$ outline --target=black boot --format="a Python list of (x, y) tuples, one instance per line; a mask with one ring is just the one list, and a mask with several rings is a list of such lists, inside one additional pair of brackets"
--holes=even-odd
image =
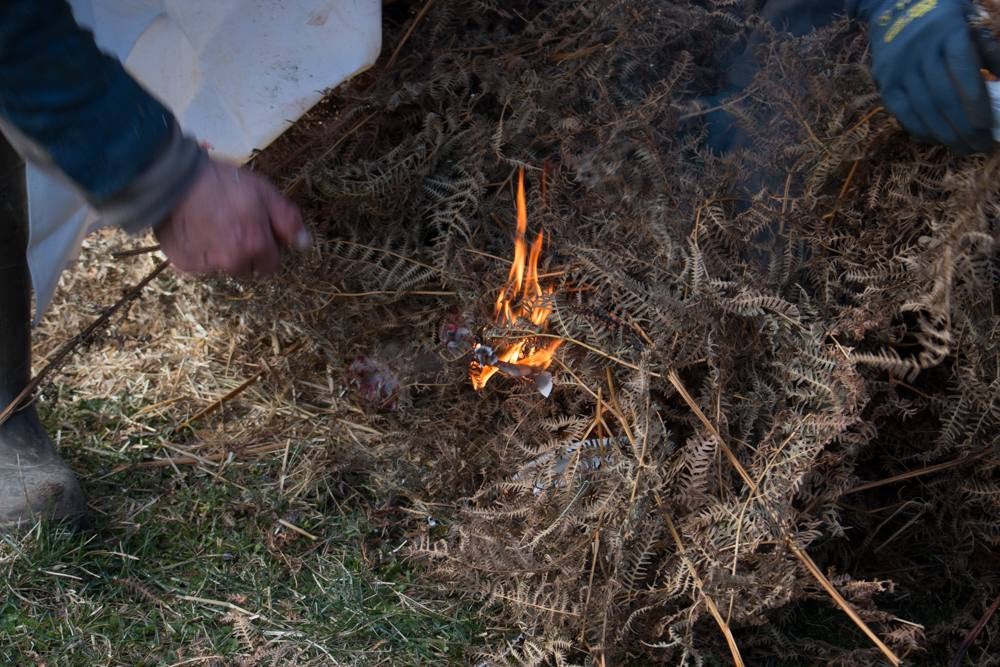
[[(0, 426), (0, 530), (25, 525), (44, 517), (54, 519), (82, 517), (86, 512), (85, 500), (78, 482), (68, 467), (58, 455), (52, 442), (39, 422), (33, 403), (14, 413), (8, 421)], [(30, 281), (25, 253), (27, 245), (27, 213), (23, 163), (0, 134), (0, 412), (4, 409), (27, 384), (30, 378)]]

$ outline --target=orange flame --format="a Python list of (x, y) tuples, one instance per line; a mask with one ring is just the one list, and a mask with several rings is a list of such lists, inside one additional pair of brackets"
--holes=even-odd
[[(519, 171), (516, 200), (517, 218), (514, 245), (514, 257), (506, 282), (500, 290), (495, 304), (494, 317), (496, 324), (504, 326), (515, 326), (519, 321), (529, 323), (544, 332), (548, 319), (552, 312), (550, 297), (553, 289), (543, 289), (539, 282), (538, 265), (544, 243), (544, 233), (540, 231), (532, 243), (529, 251), (526, 240), (527, 220), (527, 209), (524, 185), (524, 168)], [(504, 364), (517, 371), (522, 377), (534, 372), (541, 372), (549, 367), (556, 351), (563, 341), (559, 339), (545, 339), (535, 340), (525, 338), (518, 340), (499, 344), (495, 352), (495, 363)], [(470, 366), (470, 376), (474, 388), (478, 391), (485, 387), (490, 378), (502, 369), (498, 367), (474, 360)]]

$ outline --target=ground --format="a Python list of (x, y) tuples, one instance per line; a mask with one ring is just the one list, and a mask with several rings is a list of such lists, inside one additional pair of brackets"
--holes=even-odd
[[(530, 664), (811, 665), (997, 663), (995, 617), (1000, 500), (997, 257), (1000, 157), (960, 157), (910, 139), (881, 105), (869, 74), (866, 36), (845, 20), (797, 39), (762, 25), (749, 1), (430, 0), (386, 4), (386, 54), (377, 67), (339, 90), (253, 164), (301, 202), (317, 243), (272, 280), (248, 283), (160, 275), (98, 336), (43, 382), (39, 400), (47, 424), (92, 497), (96, 527), (78, 535), (38, 530), (3, 543), (5, 650), (13, 662), (328, 664)], [(150, 242), (107, 233), (91, 239), (36, 338), (36, 369), (160, 260), (154, 252), (120, 253)], [(549, 322), (498, 322), (493, 305), (511, 265), (515, 184), (525, 170), (529, 234), (542, 230), (543, 295), (523, 295), (524, 303), (551, 309)], [(539, 344), (559, 337), (550, 397), (506, 375), (476, 393), (468, 380), (470, 342)], [(756, 71), (749, 88), (716, 106), (725, 54), (741, 54)], [(740, 131), (726, 155), (705, 148), (708, 109), (727, 113)]]
[[(93, 528), (75, 533), (41, 524), (23, 537), (3, 537), (0, 547), (4, 600), (0, 608), (0, 660), (5, 664), (137, 665), (144, 664), (429, 664), (467, 661), (484, 635), (501, 632), (479, 619), (476, 605), (456, 601), (445, 588), (420, 581), (419, 570), (400, 557), (406, 539), (394, 533), (377, 506), (386, 500), (364, 496), (364, 489), (314, 489), (304, 494), (293, 487), (292, 471), (304, 445), (290, 442), (258, 460), (120, 470), (123, 465), (145, 459), (148, 450), (169, 445), (179, 429), (161, 416), (149, 396), (135, 391), (95, 392), (96, 384), (59, 379), (46, 388), (40, 402), (43, 419), (86, 488), (95, 515)], [(89, 367), (111, 362), (120, 344), (107, 340), (85, 351), (66, 371), (98, 380), (111, 370)], [(162, 360), (176, 345), (170, 335), (198, 336), (190, 319), (157, 336), (143, 353)], [(122, 244), (123, 238), (110, 235), (92, 241), (83, 261)], [(209, 288), (187, 285), (194, 295)], [(57, 304), (56, 311), (65, 315), (69, 305)]]

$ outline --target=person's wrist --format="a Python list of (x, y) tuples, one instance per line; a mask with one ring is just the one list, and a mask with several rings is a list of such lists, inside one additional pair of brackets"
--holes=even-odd
[(172, 195), (172, 205), (150, 222), (149, 229), (155, 232), (171, 221), (176, 212), (190, 196), (202, 175), (211, 167), (211, 159), (204, 150), (199, 150), (198, 157), (187, 172), (188, 176), (176, 187)]
[(191, 138), (183, 134), (179, 127), (174, 125), (170, 139), (145, 170), (126, 186), (105, 201), (95, 204), (95, 209), (105, 224), (115, 226), (133, 235), (142, 233), (161, 224), (175, 208), (192, 186), (201, 167), (208, 158), (204, 150)]

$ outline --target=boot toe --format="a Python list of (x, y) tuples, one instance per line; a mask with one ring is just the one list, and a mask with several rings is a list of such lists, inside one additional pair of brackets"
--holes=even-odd
[(0, 462), (0, 527), (16, 527), (44, 519), (57, 520), (82, 518), (86, 513), (86, 505), (84, 495), (78, 481), (66, 464), (57, 457), (41, 463), (29, 463), (16, 460)]

